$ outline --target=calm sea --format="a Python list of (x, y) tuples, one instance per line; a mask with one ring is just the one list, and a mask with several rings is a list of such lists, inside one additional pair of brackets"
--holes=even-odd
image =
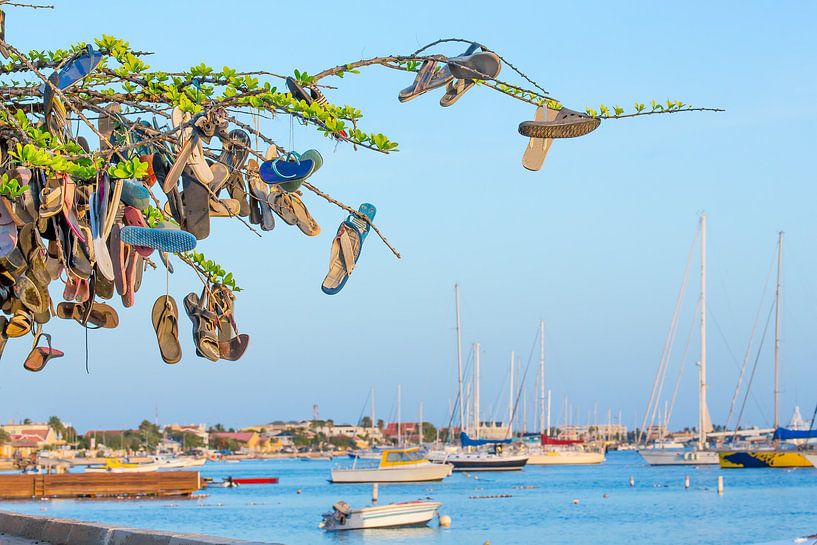
[[(604, 465), (587, 467), (528, 467), (523, 472), (470, 475), (456, 474), (441, 483), (416, 485), (381, 485), (380, 503), (430, 497), (443, 503), (442, 513), (452, 517), (452, 528), (427, 528), (326, 533), (318, 528), (322, 512), (329, 510), (333, 502), (342, 499), (357, 507), (370, 502), (371, 485), (334, 485), (327, 483), (330, 467), (346, 460), (326, 461), (271, 460), (234, 463), (208, 463), (201, 470), (206, 477), (279, 476), (280, 484), (206, 490), (207, 497), (192, 500), (92, 501), (48, 501), (0, 503), (0, 509), (104, 522), (117, 525), (210, 534), (295, 545), (328, 544), (402, 544), (481, 545), (489, 540), (492, 545), (570, 544), (752, 544), (817, 533), (817, 469), (773, 470), (762, 469), (730, 470), (646, 466), (636, 453), (610, 453)], [(722, 497), (716, 493), (717, 475), (724, 475), (725, 491)], [(690, 489), (684, 490), (684, 474), (691, 477)], [(629, 476), (635, 477), (635, 487), (629, 487)], [(512, 497), (489, 498), (500, 494)]]

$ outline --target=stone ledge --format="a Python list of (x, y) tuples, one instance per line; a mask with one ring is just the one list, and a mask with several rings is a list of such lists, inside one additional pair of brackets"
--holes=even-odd
[(277, 545), (272, 543), (252, 542), (215, 536), (196, 534), (186, 534), (129, 528), (120, 528), (102, 524), (0, 511), (0, 533), (36, 541), (51, 545)]

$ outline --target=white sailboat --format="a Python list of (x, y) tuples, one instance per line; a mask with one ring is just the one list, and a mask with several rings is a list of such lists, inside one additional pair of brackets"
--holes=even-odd
[[(453, 471), (513, 471), (520, 470), (526, 465), (528, 456), (502, 452), (502, 444), (511, 443), (510, 437), (504, 440), (484, 440), (480, 438), (481, 421), (480, 416), (480, 343), (474, 343), (474, 365), (473, 386), (474, 390), (473, 403), (476, 439), (469, 437), (469, 422), (465, 415), (462, 364), (459, 288), (455, 283), (458, 385), (459, 395), (459, 414), (461, 426), (460, 437), (461, 447), (432, 450), (428, 454), (428, 458), (433, 462), (453, 465)], [(509, 406), (509, 437), (513, 411), (512, 401), (513, 395), (513, 379), (511, 379)], [(489, 447), (491, 450), (470, 450), (479, 447)], [(511, 358), (511, 378), (513, 375), (513, 352)]]
[(550, 437), (550, 408), (548, 403), (546, 421), (545, 398), (545, 369), (544, 346), (544, 323), (542, 319), (539, 330), (540, 346), (539, 371), (540, 435), (540, 445), (532, 446), (527, 446), (525, 452), (528, 457), (528, 465), (590, 465), (602, 463), (605, 459), (604, 451), (587, 449), (577, 444), (565, 444), (561, 445), (545, 444), (553, 441)]
[(706, 215), (702, 214), (700, 218), (700, 297), (699, 301), (700, 311), (700, 342), (698, 428), (698, 439), (693, 449), (677, 449), (645, 448), (638, 451), (644, 460), (650, 465), (717, 465), (719, 460), (717, 451), (709, 450), (707, 446), (707, 433), (713, 431), (707, 401), (707, 382), (706, 295)]

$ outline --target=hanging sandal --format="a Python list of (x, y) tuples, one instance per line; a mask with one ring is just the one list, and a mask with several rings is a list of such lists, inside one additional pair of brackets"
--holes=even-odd
[(215, 362), (220, 359), (220, 349), (215, 325), (216, 319), (216, 315), (204, 307), (207, 286), (205, 286), (202, 292), (201, 298), (194, 293), (190, 293), (185, 297), (184, 302), (185, 310), (193, 325), (193, 337), (196, 348), (196, 354)]
[(154, 303), (151, 313), (153, 326), (156, 334), (161, 356), (165, 363), (170, 364), (178, 363), (182, 357), (182, 351), (178, 335), (178, 309), (175, 301), (169, 294), (160, 296)]
[(563, 107), (552, 120), (538, 121), (527, 121), (520, 123), (518, 130), (521, 135), (536, 138), (571, 138), (586, 135), (599, 127), (601, 120), (596, 117), (592, 117), (584, 113), (577, 112)]
[(210, 309), (217, 317), (218, 338), (220, 358), (229, 361), (236, 361), (242, 357), (249, 345), (249, 334), (239, 334), (234, 317), (234, 294), (224, 285), (218, 284), (213, 287), (210, 299)]
[(107, 304), (88, 301), (84, 303), (61, 302), (57, 305), (56, 312), (57, 317), (64, 319), (72, 319), (83, 325), (90, 324), (98, 328), (116, 328), (119, 324), (118, 314), (114, 308)]
[(297, 193), (291, 193), (288, 195), (291, 200), (291, 204), (296, 218), (296, 224), (302, 232), (308, 236), (317, 236), (322, 230), (310, 213)]
[[(64, 356), (63, 352), (57, 349), (52, 348), (52, 339), (50, 334), (44, 333), (38, 328), (38, 332), (35, 336), (31, 351), (24, 362), (24, 368), (29, 371), (34, 372), (38, 372), (44, 369), (47, 364), (53, 359), (59, 358)], [(42, 347), (38, 346), (41, 337), (45, 338), (47, 342), (47, 347)]]
[[(345, 285), (353, 271), (361, 253), (362, 245), (371, 227), (370, 223), (354, 215), (349, 215), (347, 219), (340, 225), (332, 245), (330, 253), (330, 268), (322, 284), (322, 291), (328, 295), (333, 295), (339, 293)], [(375, 217), (376, 209), (373, 204), (363, 203), (359, 208), (359, 212), (371, 221)]]
[(16, 311), (6, 325), (4, 333), (10, 338), (15, 338), (23, 336), (27, 334), (31, 331), (33, 324), (33, 318), (29, 312), (21, 309)]
[[(538, 171), (544, 162), (553, 140), (549, 138), (535, 138), (531, 137), (523, 155), (522, 162), (523, 167), (532, 171)], [(536, 110), (534, 118), (534, 122), (551, 122), (555, 119), (558, 112), (550, 109), (545, 106), (539, 106)]]

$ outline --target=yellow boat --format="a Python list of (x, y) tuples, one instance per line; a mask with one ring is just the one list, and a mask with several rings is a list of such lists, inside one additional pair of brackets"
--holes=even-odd
[(157, 463), (133, 463), (125, 460), (114, 458), (107, 458), (104, 464), (88, 466), (85, 470), (86, 473), (136, 473), (157, 471), (161, 466)]
[(782, 468), (813, 467), (803, 453), (796, 451), (766, 450), (745, 451), (739, 451), (735, 450), (731, 451), (718, 451), (720, 468)]

